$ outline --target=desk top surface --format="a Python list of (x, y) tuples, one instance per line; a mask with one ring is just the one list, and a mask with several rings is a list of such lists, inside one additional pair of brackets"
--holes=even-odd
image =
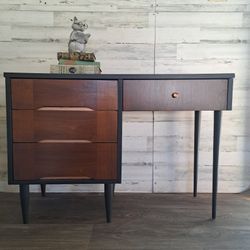
[(10, 78), (28, 78), (51, 79), (98, 79), (111, 80), (120, 79), (124, 80), (129, 79), (134, 80), (139, 79), (143, 80), (144, 79), (150, 80), (159, 79), (167, 80), (165, 79), (230, 79), (235, 77), (235, 73), (220, 73), (212, 74), (214, 73), (208, 74), (62, 74), (40, 73), (27, 73), (9, 72), (5, 72), (3, 77)]

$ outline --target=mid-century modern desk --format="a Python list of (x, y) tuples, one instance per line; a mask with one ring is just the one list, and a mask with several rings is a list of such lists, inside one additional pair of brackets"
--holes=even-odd
[(42, 194), (45, 194), (45, 184), (97, 183), (103, 183), (105, 188), (106, 221), (111, 222), (112, 191), (115, 183), (121, 183), (122, 133), (122, 111), (177, 111), (182, 110), (195, 112), (194, 167), (194, 197), (197, 193), (198, 153), (200, 122), (200, 111), (207, 110), (214, 111), (213, 166), (212, 201), (212, 219), (216, 219), (216, 205), (221, 114), (222, 110), (232, 110), (232, 95), (234, 74), (194, 74), (162, 75), (158, 74), (132, 75), (106, 75), (74, 75), (19, 73), (5, 73), (6, 81), (8, 155), (8, 174), (9, 184), (19, 184), (23, 220), (24, 224), (28, 222), (29, 184), (41, 184)]

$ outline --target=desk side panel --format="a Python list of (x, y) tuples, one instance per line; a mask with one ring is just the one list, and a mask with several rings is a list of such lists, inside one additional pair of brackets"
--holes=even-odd
[(13, 162), (13, 145), (12, 141), (13, 141), (12, 121), (12, 100), (11, 95), (12, 97), (11, 86), (11, 79), (8, 77), (7, 76), (5, 80), (6, 100), (6, 112), (7, 132), (7, 156), (8, 164), (7, 162), (8, 170), (8, 183), (13, 185), (14, 181)]

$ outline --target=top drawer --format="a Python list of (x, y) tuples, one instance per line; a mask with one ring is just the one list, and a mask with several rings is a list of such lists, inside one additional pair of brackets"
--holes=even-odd
[(139, 110), (177, 110), (222, 110), (231, 109), (230, 105), (228, 102), (228, 80), (224, 79), (220, 79), (202, 80), (195, 79), (191, 80), (124, 80), (124, 96), (123, 109), (128, 111)]
[(12, 103), (12, 109), (34, 109), (44, 107), (83, 107), (95, 110), (117, 110), (117, 81), (97, 80), (68, 80), (46, 79), (11, 79)]

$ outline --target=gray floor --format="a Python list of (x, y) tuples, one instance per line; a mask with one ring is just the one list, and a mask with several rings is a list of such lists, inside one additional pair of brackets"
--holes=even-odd
[(38, 194), (32, 194), (30, 204), (30, 225), (22, 225), (21, 220), (18, 194), (8, 193), (0, 193), (0, 249), (28, 249), (76, 250), (80, 249), (111, 250), (133, 250), (142, 249), (155, 250), (165, 249), (207, 250), (211, 249), (230, 250), (250, 249), (250, 192), (242, 194), (221, 194), (218, 198), (218, 215), (216, 221), (210, 221), (211, 212), (210, 195), (206, 194), (199, 195), (196, 199), (190, 194), (116, 194), (113, 203), (113, 221), (110, 225), (105, 223), (105, 218), (103, 196), (97, 194), (89, 195), (76, 193), (72, 194), (61, 194), (49, 193), (46, 197), (42, 197)]

